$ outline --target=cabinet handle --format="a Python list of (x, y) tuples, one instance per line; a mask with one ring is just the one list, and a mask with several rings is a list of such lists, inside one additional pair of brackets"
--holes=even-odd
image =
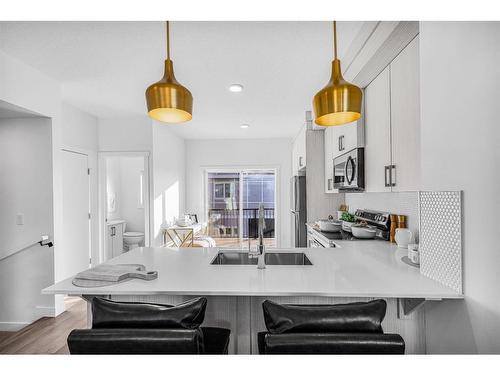
[(333, 179), (328, 179), (328, 190), (333, 190), (333, 185), (332, 187), (333, 183)]
[(390, 186), (394, 187), (395, 185), (396, 187), (396, 167), (395, 165), (391, 165), (389, 166), (390, 170)]
[(339, 136), (338, 139), (338, 150), (341, 151), (342, 151), (342, 136)]
[(391, 186), (389, 180), (390, 182), (390, 166), (384, 166), (384, 175), (385, 187), (389, 187)]
[(299, 166), (302, 167), (303, 165), (303, 158), (301, 155), (299, 158)]
[(116, 232), (116, 227), (111, 227), (111, 236), (115, 236)]

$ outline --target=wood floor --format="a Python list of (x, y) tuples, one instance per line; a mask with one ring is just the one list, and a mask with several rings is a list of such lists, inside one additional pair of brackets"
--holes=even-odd
[(86, 302), (78, 298), (71, 298), (66, 300), (67, 311), (54, 318), (45, 317), (40, 319), (28, 326), (17, 332), (0, 332), (0, 354), (69, 354), (68, 348), (66, 342), (67, 337), (71, 331), (76, 328), (86, 328), (87, 322)]

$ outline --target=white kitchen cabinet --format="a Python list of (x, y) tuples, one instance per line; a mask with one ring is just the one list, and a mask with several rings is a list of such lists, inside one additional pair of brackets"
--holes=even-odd
[(391, 147), (390, 143), (391, 129), (390, 77), (390, 68), (388, 65), (365, 89), (365, 191), (370, 192), (381, 192), (392, 191), (388, 183), (389, 179), (389, 172), (388, 168), (391, 164)]
[(392, 191), (411, 191), (420, 189), (420, 110), (419, 69), (419, 45), (417, 36), (391, 63), (391, 125), (392, 187)]
[(307, 124), (305, 124), (300, 130), (293, 142), (292, 151), (292, 159), (293, 175), (295, 176), (299, 175), (299, 171), (306, 167), (306, 138)]
[(410, 191), (420, 189), (420, 124), (419, 73), (418, 38), (417, 36), (365, 89), (365, 192)]
[(342, 125), (333, 127), (333, 156), (334, 158), (347, 152), (355, 148), (359, 147), (363, 147), (364, 143), (363, 130), (363, 122), (361, 118), (360, 120)]
[(107, 227), (107, 249), (108, 259), (118, 256), (124, 252), (123, 245), (124, 222), (119, 221), (115, 223), (110, 223)]

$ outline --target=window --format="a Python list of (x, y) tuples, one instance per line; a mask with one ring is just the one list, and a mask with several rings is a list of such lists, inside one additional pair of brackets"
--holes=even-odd
[(224, 196), (224, 184), (222, 183), (216, 183), (214, 188), (214, 192), (215, 198), (223, 198)]
[(257, 222), (259, 205), (264, 204), (264, 212), (266, 228), (264, 235), (267, 246), (276, 246), (275, 239), (275, 206), (276, 172), (272, 170), (236, 170), (227, 172), (208, 172), (206, 181), (207, 191), (207, 206), (208, 228), (211, 237), (215, 238), (217, 246), (226, 246), (231, 247), (248, 246), (248, 239), (257, 237)]
[(232, 198), (234, 194), (234, 184), (230, 183), (215, 183), (214, 192), (215, 199), (216, 198)]

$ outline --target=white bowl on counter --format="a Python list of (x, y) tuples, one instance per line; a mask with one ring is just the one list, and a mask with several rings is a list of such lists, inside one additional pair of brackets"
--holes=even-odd
[(194, 223), (190, 220), (180, 219), (176, 221), (176, 225), (180, 227), (187, 227), (193, 224)]
[(316, 222), (318, 226), (320, 230), (320, 231), (327, 232), (339, 232), (341, 229), (342, 225), (340, 221), (336, 220), (320, 220)]
[(376, 230), (373, 228), (367, 226), (353, 225), (352, 227), (351, 225), (351, 230), (354, 237), (362, 239), (370, 239), (374, 238), (376, 234)]
[(351, 232), (351, 227), (357, 223), (353, 222), (342, 221), (342, 230), (346, 231), (347, 232)]

